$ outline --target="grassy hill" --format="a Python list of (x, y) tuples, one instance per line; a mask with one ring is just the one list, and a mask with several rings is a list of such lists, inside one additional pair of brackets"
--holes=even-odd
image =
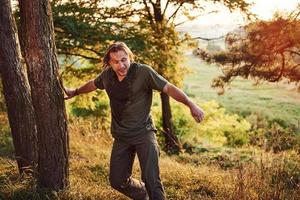
[(211, 100), (215, 100), (221, 104), (228, 111), (232, 113), (238, 113), (244, 116), (247, 116), (251, 114), (256, 114), (266, 118), (271, 121), (281, 121), (284, 123), (296, 125), (300, 127), (300, 93), (294, 90), (292, 85), (288, 85), (280, 83), (263, 83), (256, 85), (253, 81), (237, 78), (231, 85), (230, 89), (226, 90), (224, 95), (218, 95), (216, 90), (210, 86), (214, 77), (221, 73), (218, 67), (212, 65), (208, 65), (196, 57), (191, 54), (186, 54), (186, 58), (185, 65), (194, 71), (185, 80), (185, 91), (190, 95), (194, 97), (201, 102)]

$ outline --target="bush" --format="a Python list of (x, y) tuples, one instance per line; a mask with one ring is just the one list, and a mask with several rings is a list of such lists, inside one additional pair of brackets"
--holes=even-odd
[(105, 95), (103, 91), (97, 91), (97, 93), (91, 93), (77, 97), (74, 98), (73, 102), (68, 103), (67, 105), (67, 109), (68, 111), (72, 116), (88, 118), (86, 117), (96, 117), (101, 126), (101, 130), (108, 132), (110, 132), (110, 110), (109, 101), (107, 95)]
[(285, 150), (294, 149), (300, 151), (300, 134), (299, 130), (295, 129), (294, 127), (284, 128), (279, 125), (280, 124), (274, 123), (271, 126), (271, 128), (267, 130), (265, 135), (266, 141), (266, 150), (271, 150), (275, 153), (277, 153)]
[(95, 93), (91, 93), (75, 97), (73, 101), (69, 103), (67, 107), (69, 111), (72, 115), (84, 117), (88, 116), (103, 117), (109, 117), (110, 115), (110, 110), (109, 101), (107, 95), (102, 91), (98, 91)]
[(293, 149), (300, 152), (300, 128), (292, 124), (288, 124), (288, 122), (277, 118), (270, 120), (266, 118), (262, 117), (262, 115), (258, 113), (253, 113), (246, 118), (251, 124), (250, 144), (254, 146), (258, 146), (268, 151), (272, 151), (276, 153), (287, 150)]
[[(188, 109), (177, 103), (175, 104), (171, 103), (175, 133), (184, 144), (186, 142), (192, 145), (197, 145), (201, 144), (206, 147), (211, 146), (222, 146), (226, 145), (235, 147), (243, 145), (249, 143), (249, 131), (251, 126), (249, 122), (244, 119), (242, 119), (237, 115), (232, 115), (226, 113), (224, 108), (221, 108), (217, 102), (213, 101), (209, 101), (201, 105), (205, 112), (205, 117), (204, 121), (199, 124), (195, 122)], [(158, 123), (156, 123), (159, 129), (163, 128), (162, 127), (162, 122), (161, 113), (159, 112), (160, 104), (155, 104), (153, 111), (154, 117)]]
[(237, 146), (241, 146), (249, 142), (249, 131), (251, 126), (249, 122), (244, 119), (241, 119), (238, 115), (234, 114), (234, 115), (226, 113), (224, 108), (221, 108), (218, 103), (214, 101), (210, 101), (202, 105), (203, 109), (205, 110), (206, 116), (204, 122), (199, 127), (199, 134), (199, 138), (200, 136), (202, 141), (211, 141), (207, 143), (213, 143), (221, 146), (226, 145), (235, 147)]

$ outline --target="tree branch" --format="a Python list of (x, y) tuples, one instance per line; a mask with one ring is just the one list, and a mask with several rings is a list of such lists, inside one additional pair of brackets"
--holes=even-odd
[(277, 52), (281, 54), (285, 49), (290, 47), (294, 44), (290, 41), (288, 42), (287, 43), (280, 46), (276, 49), (275, 48), (274, 52)]
[[(289, 73), (290, 73), (289, 76), (293, 75), (292, 76), (294, 77), (293, 81), (298, 82), (300, 81), (300, 76), (296, 74), (295, 76), (295, 72), (294, 74), (295, 70), (297, 70), (297, 67), (300, 66), (300, 63), (299, 63), (295, 65), (290, 68)], [(300, 90), (300, 86), (299, 84), (299, 88)]]
[(147, 0), (143, 0), (143, 2), (145, 6), (146, 10), (148, 14), (148, 17), (150, 21), (151, 26), (154, 27), (154, 24), (153, 17), (151, 13), (150, 9), (146, 1)]
[(85, 50), (90, 51), (96, 54), (96, 55), (101, 56), (101, 54), (97, 51), (93, 49), (85, 47), (75, 47), (77, 48)]
[(175, 18), (177, 13), (182, 6), (182, 5), (186, 2), (182, 1), (172, 15), (171, 15), (167, 21), (167, 23), (173, 18)]
[(287, 50), (287, 52), (289, 52), (293, 54), (295, 54), (299, 56), (300, 56), (300, 53), (292, 50)]
[(204, 14), (200, 14), (196, 16), (192, 17), (195, 19), (190, 20), (192, 19), (187, 19), (187, 20), (180, 22), (174, 25), (177, 26), (178, 26), (190, 21), (194, 21), (192, 20), (196, 19), (201, 16), (210, 14), (215, 13), (217, 13), (216, 9), (215, 11), (212, 11)]
[(162, 16), (164, 17), (169, 4), (170, 0), (167, 0), (165, 7), (163, 11)]
[(73, 56), (76, 56), (91, 60), (100, 60), (94, 57), (86, 56), (78, 53), (74, 53), (61, 51), (58, 50), (58, 53), (61, 54)]
[(283, 75), (283, 74), (285, 67), (285, 57), (283, 53), (280, 54), (282, 58), (282, 64), (280, 72), (276, 78), (269, 81), (274, 82), (278, 82)]
[(221, 36), (213, 38), (208, 38), (200, 37), (202, 36), (191, 38), (194, 39), (199, 39), (207, 41), (216, 40), (222, 39), (226, 37), (226, 35), (222, 35), (224, 36)]
[[(82, 58), (78, 58), (70, 64), (67, 65), (66, 68), (72, 68), (73, 66), (74, 64), (75, 66), (75, 62), (76, 63)], [(63, 70), (60, 75), (63, 75), (65, 71), (66, 70)], [(67, 59), (68, 58), (65, 58), (65, 62)]]

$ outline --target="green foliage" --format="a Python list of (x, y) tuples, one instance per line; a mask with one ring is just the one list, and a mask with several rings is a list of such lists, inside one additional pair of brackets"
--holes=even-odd
[[(173, 119), (174, 123), (175, 133), (182, 142), (190, 144), (194, 146), (211, 147), (218, 147), (226, 145), (234, 147), (242, 146), (249, 143), (250, 139), (250, 133), (251, 125), (249, 122), (235, 114), (226, 114), (225, 109), (220, 107), (217, 102), (213, 101), (209, 101), (201, 105), (205, 112), (205, 117), (204, 121), (199, 124), (197, 124), (191, 115), (188, 109), (182, 107), (182, 105), (172, 104), (172, 111)], [(155, 105), (152, 110), (155, 118), (157, 122), (158, 129), (161, 129), (162, 123), (161, 115), (159, 112), (159, 105)]]
[(113, 29), (122, 29), (117, 23), (106, 22), (106, 18), (98, 7), (97, 2), (79, 1), (75, 0), (67, 1), (56, 0), (52, 2), (53, 17), (56, 36), (56, 44), (58, 53), (72, 56), (77, 56), (88, 59), (96, 64), (104, 52), (110, 40), (117, 40), (117, 36)]
[(90, 94), (78, 97), (76, 97), (74, 101), (71, 104), (72, 108), (71, 109), (71, 113), (76, 116), (81, 116), (83, 117), (88, 116), (92, 116), (105, 118), (109, 118), (110, 114), (110, 110), (109, 103), (107, 97), (103, 94), (104, 92), (99, 91), (100, 95)]
[(203, 109), (205, 110), (206, 114), (206, 119), (203, 124), (200, 128), (200, 133), (203, 133), (204, 139), (208, 136), (207, 141), (215, 141), (216, 143), (229, 145), (230, 146), (240, 146), (248, 143), (249, 139), (249, 135), (248, 135), (251, 125), (249, 122), (244, 119), (241, 119), (238, 115), (234, 114), (235, 115), (226, 114), (225, 109), (220, 107), (214, 100), (203, 105)]
[(91, 93), (84, 95), (79, 96), (81, 97), (75, 97), (73, 101), (72, 102), (68, 102), (67, 107), (67, 108), (72, 116), (86, 118), (90, 119), (92, 117), (96, 117), (97, 119), (97, 124), (99, 124), (99, 128), (98, 126), (99, 131), (106, 132), (110, 132), (110, 109), (108, 97), (105, 95), (103, 91), (97, 91), (97, 93)]
[(175, 26), (164, 26), (158, 30), (154, 29), (146, 22), (140, 22), (144, 24), (146, 30), (145, 30), (140, 33), (144, 33), (144, 40), (146, 49), (140, 52), (137, 56), (137, 60), (148, 64), (152, 66), (157, 72), (163, 76), (168, 80), (173, 83), (177, 85), (181, 85), (184, 75), (186, 74), (187, 70), (183, 67), (181, 62), (183, 59), (181, 55), (184, 54), (180, 50), (180, 48), (183, 44), (184, 40), (180, 38), (178, 33), (175, 30)]

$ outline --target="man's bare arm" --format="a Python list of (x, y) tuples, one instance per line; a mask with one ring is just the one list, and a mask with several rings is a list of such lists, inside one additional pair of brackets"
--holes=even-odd
[(167, 83), (163, 89), (163, 92), (167, 94), (177, 101), (182, 103), (189, 107), (191, 114), (197, 122), (201, 122), (202, 121), (204, 117), (204, 113), (202, 109), (189, 99), (189, 97), (181, 90), (172, 84), (168, 83)]
[(93, 91), (97, 89), (97, 88), (94, 83), (94, 79), (93, 79), (89, 81), (83, 85), (75, 89), (65, 88), (65, 92), (67, 96), (65, 99), (69, 99), (80, 94), (88, 93)]

